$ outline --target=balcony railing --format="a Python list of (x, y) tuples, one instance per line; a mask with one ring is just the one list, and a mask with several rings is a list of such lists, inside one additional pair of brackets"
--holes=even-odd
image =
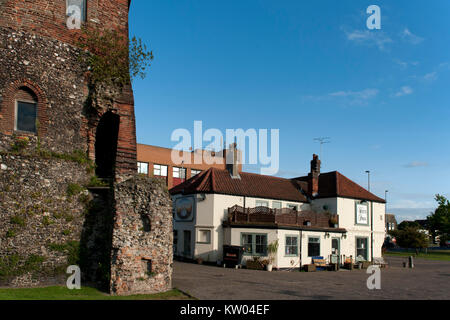
[(326, 228), (334, 227), (338, 226), (339, 221), (338, 216), (324, 212), (304, 211), (299, 211), (290, 208), (274, 209), (262, 206), (253, 208), (246, 208), (236, 205), (235, 206), (228, 208), (228, 223), (251, 223), (274, 224), (278, 224), (315, 227)]

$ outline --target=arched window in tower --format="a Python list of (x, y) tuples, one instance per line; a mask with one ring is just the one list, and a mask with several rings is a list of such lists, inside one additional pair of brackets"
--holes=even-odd
[(22, 87), (15, 93), (15, 113), (14, 130), (17, 131), (32, 133), (37, 133), (37, 107), (38, 101), (37, 97), (32, 90), (26, 87)]

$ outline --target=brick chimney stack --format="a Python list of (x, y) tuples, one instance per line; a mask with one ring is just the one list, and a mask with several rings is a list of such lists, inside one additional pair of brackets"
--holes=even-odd
[(319, 187), (319, 179), (321, 162), (319, 159), (318, 155), (314, 154), (313, 155), (313, 159), (311, 162), (311, 170), (308, 176), (309, 178), (309, 190), (310, 196), (316, 196), (318, 195)]
[(237, 145), (238, 144), (235, 143), (231, 144), (229, 150), (227, 150), (226, 155), (226, 167), (230, 174), (233, 179), (240, 179), (239, 170), (239, 163), (238, 158), (239, 160), (238, 153)]

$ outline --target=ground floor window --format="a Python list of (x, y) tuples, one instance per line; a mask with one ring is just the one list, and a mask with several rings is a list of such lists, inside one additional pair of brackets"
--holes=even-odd
[(308, 257), (311, 257), (320, 256), (320, 238), (318, 237), (309, 237), (308, 240)]
[(242, 234), (241, 235), (241, 244), (244, 248), (244, 254), (246, 255), (261, 256), (266, 256), (267, 254), (267, 234), (250, 234), (244, 233)]
[(356, 238), (356, 257), (361, 257), (366, 260), (368, 260), (368, 238)]
[(206, 244), (210, 244), (211, 242), (211, 231), (209, 230), (199, 230), (198, 235), (198, 243)]
[(285, 255), (288, 256), (298, 256), (298, 237), (296, 236), (286, 236), (285, 245)]

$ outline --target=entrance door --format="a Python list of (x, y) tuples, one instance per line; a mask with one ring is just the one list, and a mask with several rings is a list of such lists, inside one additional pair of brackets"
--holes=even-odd
[(190, 257), (191, 255), (191, 231), (185, 230), (184, 233), (184, 256), (186, 257)]
[(340, 239), (338, 238), (332, 238), (332, 249), (331, 251), (332, 255), (336, 255), (338, 258), (338, 262), (339, 264), (340, 254)]

